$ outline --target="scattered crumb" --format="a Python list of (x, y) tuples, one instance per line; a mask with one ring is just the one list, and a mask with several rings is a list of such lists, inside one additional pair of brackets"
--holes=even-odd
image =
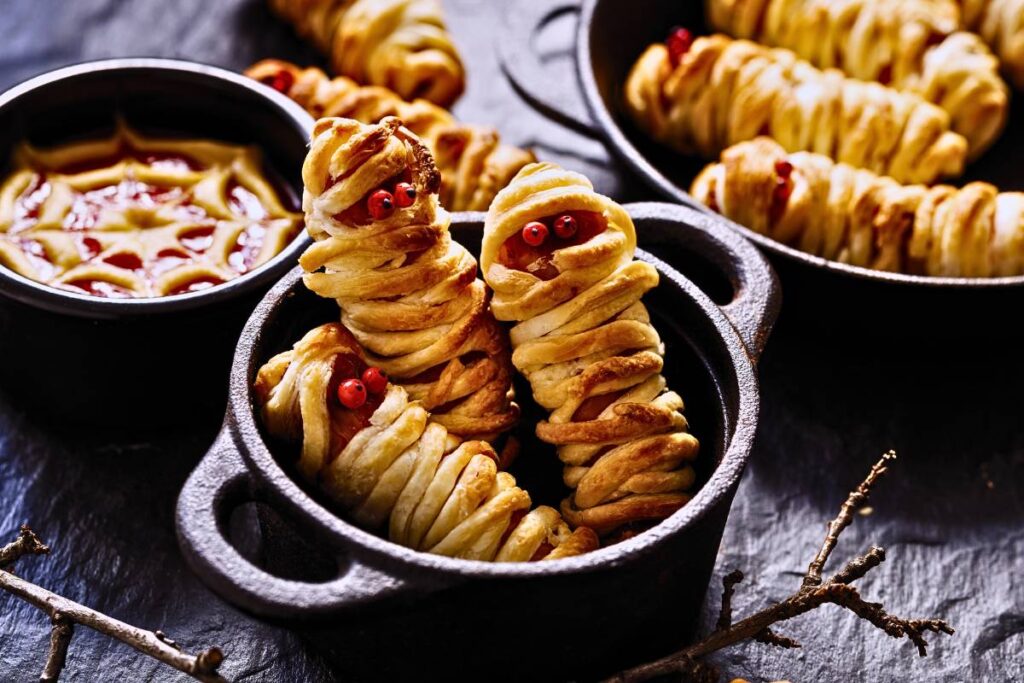
[(872, 514), (874, 510), (872, 506), (866, 506), (858, 510), (858, 511), (861, 516), (868, 516)]

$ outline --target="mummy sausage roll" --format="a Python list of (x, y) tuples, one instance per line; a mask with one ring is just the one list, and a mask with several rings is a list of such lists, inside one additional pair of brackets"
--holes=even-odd
[(722, 154), (720, 162), (711, 164), (695, 179), (691, 191), (695, 198), (734, 221), (806, 252), (863, 267), (937, 276), (988, 277), (1024, 274), (1024, 192), (1001, 192), (988, 183), (972, 182), (959, 189), (949, 186), (902, 185), (893, 179), (837, 163), (824, 156), (805, 152), (790, 153), (769, 138), (759, 138), (730, 147)]
[(613, 201), (594, 192), (587, 178), (544, 162), (525, 167), (496, 198), (486, 217), (481, 260), (485, 281), (494, 290), (492, 309), (499, 320), (512, 321), (513, 364), (529, 380), (535, 400), (549, 412), (549, 418), (535, 428), (540, 439), (556, 446), (564, 467), (564, 481), (574, 491), (562, 504), (562, 513), (572, 525), (585, 525), (604, 535), (643, 526), (667, 517), (687, 502), (695, 474), (690, 464), (698, 453), (698, 441), (688, 431), (680, 395), (668, 389), (662, 371), (664, 347), (640, 298), (658, 283), (658, 273), (651, 265), (634, 260), (636, 237), (633, 223), (624, 209)]
[(549, 560), (581, 554), (597, 547), (597, 537), (588, 528), (571, 531), (556, 510), (542, 506), (530, 511), (531, 499), (510, 474), (498, 471), (494, 450), (482, 441), (460, 441), (432, 419), (420, 403), (411, 400), (403, 388), (390, 383), (379, 367), (368, 366), (356, 338), (341, 325), (335, 322), (312, 329), (293, 348), (270, 359), (258, 372), (255, 387), (265, 428), (274, 436), (302, 444), (296, 467), (304, 478), (318, 485), (360, 525), (371, 530), (385, 530), (389, 540), (417, 550), (464, 559), (503, 561)]
[(892, 176), (902, 182), (928, 183), (962, 173), (968, 150), (967, 139), (951, 130), (950, 114), (918, 95), (876, 84), (847, 78), (837, 69), (820, 70), (788, 50), (764, 47), (746, 40), (734, 40), (720, 34), (692, 39), (687, 35), (673, 34), (667, 45), (652, 44), (633, 67), (625, 87), (625, 107), (636, 125), (652, 138), (679, 151), (714, 158), (726, 147), (764, 134), (773, 138), (789, 151), (814, 151), (849, 165)]

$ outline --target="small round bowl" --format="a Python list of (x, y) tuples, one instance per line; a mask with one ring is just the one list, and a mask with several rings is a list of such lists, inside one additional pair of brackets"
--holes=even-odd
[[(309, 240), (303, 233), (271, 261), (243, 276), (201, 292), (145, 299), (107, 299), (55, 289), (0, 266), (0, 379), (14, 399), (57, 419), (125, 426), (175, 422), (221, 410), (232, 352), (242, 326), (257, 301), (292, 265)], [(41, 75), (0, 94), (0, 163), (6, 175), (14, 146), (26, 139), (36, 145), (48, 146), (109, 134), (118, 116), (142, 129), (256, 145), (262, 150), (266, 167), (296, 197), (301, 197), (301, 169), (314, 120), (299, 106), (273, 90), (244, 77), (219, 68), (183, 61), (159, 59), (117, 59), (80, 64)]]

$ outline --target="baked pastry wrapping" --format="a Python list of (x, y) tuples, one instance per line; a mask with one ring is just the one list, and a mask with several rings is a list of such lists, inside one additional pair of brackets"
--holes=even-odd
[(836, 68), (853, 78), (877, 82), (914, 93), (944, 109), (951, 116), (951, 129), (967, 138), (970, 157), (975, 157), (991, 145), (1005, 126), (1009, 105), (1008, 89), (999, 74), (999, 62), (978, 35), (960, 29), (960, 12), (952, 0), (775, 0), (705, 0), (706, 14), (712, 27), (734, 37), (753, 40), (770, 46), (787, 48), (820, 68)]
[(441, 174), (440, 203), (450, 211), (485, 211), (498, 191), (509, 183), (520, 168), (536, 160), (532, 152), (501, 143), (499, 134), (493, 128), (458, 122), (449, 112), (423, 99), (407, 101), (388, 89), (378, 86), (361, 86), (345, 76), (330, 78), (320, 69), (299, 67), (286, 61), (268, 59), (257, 63), (245, 71), (247, 75), (279, 90), (307, 109), (314, 118), (331, 117), (351, 118), (367, 124), (376, 123), (387, 116), (396, 116), (430, 148)]
[(371, 530), (387, 528), (388, 539), (412, 549), (463, 559), (505, 561), (551, 560), (581, 554), (597, 548), (597, 535), (583, 527), (572, 532), (555, 509), (543, 506), (530, 510), (531, 501), (527, 492), (518, 487), (512, 474), (498, 471), (494, 450), (484, 441), (460, 441), (434, 420), (419, 402), (411, 400), (402, 387), (388, 383), (364, 390), (362, 405), (345, 405), (340, 401), (338, 387), (367, 371), (358, 341), (337, 322), (312, 329), (291, 349), (271, 358), (258, 372), (255, 387), (265, 427), (272, 436), (302, 443), (297, 467), (303, 478), (319, 487), (361, 526)]
[(695, 39), (685, 52), (672, 56), (664, 44), (651, 45), (632, 68), (625, 87), (625, 105), (633, 121), (652, 138), (683, 153), (696, 153), (712, 159), (728, 146), (761, 135), (771, 136), (789, 151), (810, 150), (851, 165), (895, 177), (902, 182), (930, 183), (942, 177), (962, 174), (967, 151), (967, 139), (951, 131), (948, 113), (914, 94), (846, 77), (836, 69), (820, 70), (785, 49), (764, 47), (746, 40), (736, 40), (717, 34)]
[(690, 194), (714, 210), (753, 230), (814, 255), (867, 268), (936, 276), (977, 277), (1024, 275), (1024, 192), (1000, 192), (988, 183), (972, 182), (959, 189), (951, 186), (904, 185), (891, 178), (839, 164), (822, 155), (804, 152), (790, 153), (773, 140), (763, 137), (732, 146), (723, 153), (720, 161), (705, 168), (694, 181)]
[(690, 464), (700, 447), (688, 430), (681, 396), (667, 388), (662, 371), (664, 347), (640, 298), (658, 283), (658, 273), (652, 265), (634, 260), (636, 233), (630, 217), (620, 205), (594, 191), (587, 178), (548, 163), (527, 165), (496, 198), (486, 217), (481, 259), (485, 280), (494, 292), (492, 308), (497, 319), (516, 322), (509, 335), (514, 349), (512, 363), (529, 381), (536, 401), (550, 413), (535, 429), (539, 439), (556, 446), (564, 467), (564, 481), (574, 492), (562, 503), (562, 513), (571, 524), (588, 526), (601, 534), (627, 532), (667, 517), (686, 503), (696, 474)]
[(360, 84), (385, 86), (407, 100), (422, 98), (448, 108), (461, 94), (466, 86), (463, 64), (445, 24), (439, 0), (269, 0), (270, 7), (281, 17), (293, 25), (300, 36), (311, 41), (328, 59), (334, 72), (353, 79)]
[[(977, 33), (984, 39), (997, 55), (1005, 72), (1018, 89), (1024, 89), (1024, 0), (955, 0), (959, 4), (961, 11), (961, 23), (964, 28)], [(945, 4), (936, 0), (934, 4), (938, 5)], [(944, 0), (950, 4), (954, 0)]]
[(17, 147), (12, 160), (13, 171), (0, 187), (0, 264), (24, 276), (65, 290), (110, 298), (154, 297), (198, 291), (231, 280), (260, 266), (283, 250), (301, 230), (301, 215), (290, 209), (263, 169), (258, 148), (202, 139), (159, 138), (143, 135), (119, 121), (111, 136), (43, 149), (24, 142)]
[(512, 376), (507, 337), (490, 312), (486, 287), (477, 277), (477, 260), (449, 235), (450, 215), (438, 205), (439, 174), (426, 147), (394, 117), (386, 117), (378, 124), (366, 125), (350, 119), (326, 118), (317, 122), (303, 170), (306, 228), (315, 241), (300, 258), (308, 288), (321, 296), (336, 299), (342, 311), (342, 322), (354, 334), (371, 359), (433, 414), (433, 419), (458, 436), (488, 439), (510, 428), (518, 419), (518, 408), (512, 399)]

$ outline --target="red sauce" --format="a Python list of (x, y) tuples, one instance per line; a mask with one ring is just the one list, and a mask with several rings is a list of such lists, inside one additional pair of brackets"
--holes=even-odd
[(87, 279), (81, 279), (63, 283), (63, 286), (67, 287), (73, 290), (79, 290), (88, 294), (104, 298), (130, 298), (134, 296), (132, 291), (117, 284), (101, 280)]
[[(531, 273), (542, 280), (551, 280), (558, 276), (559, 272), (552, 262), (552, 254), (557, 250), (582, 244), (605, 231), (607, 227), (607, 222), (601, 213), (588, 211), (570, 211), (539, 219), (548, 229), (548, 237), (542, 244), (535, 246), (527, 244), (520, 231), (507, 239), (500, 249), (497, 258), (500, 263), (512, 269)], [(559, 238), (555, 233), (553, 225), (555, 220), (564, 215), (571, 215), (577, 222), (577, 232), (568, 239)]]
[(367, 391), (367, 401), (360, 407), (352, 410), (341, 404), (337, 397), (338, 387), (344, 380), (360, 377), (368, 365), (356, 354), (339, 354), (335, 358), (332, 376), (328, 384), (327, 398), (331, 421), (332, 445), (329, 457), (332, 461), (337, 457), (354, 436), (368, 425), (373, 414), (383, 401), (384, 393), (375, 394)]
[(192, 280), (186, 282), (168, 291), (167, 295), (175, 295), (201, 291), (205, 290), (220, 284), (224, 284), (224, 280), (215, 276), (201, 276)]
[(215, 230), (215, 226), (209, 226), (193, 229), (179, 235), (178, 241), (186, 248), (191, 251), (197, 253), (204, 253), (213, 243), (213, 234)]
[(265, 226), (255, 223), (248, 226), (239, 236), (228, 257), (228, 263), (235, 271), (241, 274), (249, 271), (258, 257), (262, 248), (266, 232)]
[[(82, 191), (73, 190), (59, 226), (38, 226), (43, 207), (54, 191), (50, 173), (70, 175), (108, 168), (125, 160), (135, 160), (155, 169), (176, 172), (204, 171), (206, 166), (184, 154), (138, 150), (125, 140), (115, 153), (31, 174), (31, 179), (14, 203), (12, 224), (8, 230), (9, 237), (35, 229), (58, 229), (77, 233), (73, 243), (81, 263), (98, 262), (137, 274), (152, 286), (160, 276), (178, 267), (197, 262), (209, 262), (219, 220), (193, 201), (191, 181), (179, 184), (171, 178), (166, 186), (141, 181), (130, 174), (113, 183)], [(228, 267), (240, 276), (253, 269), (263, 250), (271, 211), (254, 192), (232, 179), (225, 190), (225, 200), (234, 216), (247, 225), (228, 255)], [(162, 249), (157, 255), (125, 250), (104, 254), (104, 244), (93, 231), (104, 222), (104, 216), (111, 211), (124, 215), (131, 230), (142, 231), (174, 223), (185, 223), (197, 226), (178, 236), (178, 246)], [(52, 263), (41, 243), (26, 238), (17, 242), (44, 282), (51, 282), (65, 270)], [(101, 280), (84, 277), (59, 286), (103, 297), (139, 296), (132, 289)], [(202, 290), (222, 283), (224, 279), (217, 277), (203, 277), (187, 282), (167, 294), (177, 294)], [(268, 178), (283, 205), (294, 211), (297, 205), (292, 194), (272, 176)], [(117, 225), (115, 234), (125, 234)], [(217, 267), (225, 265), (214, 258)]]

